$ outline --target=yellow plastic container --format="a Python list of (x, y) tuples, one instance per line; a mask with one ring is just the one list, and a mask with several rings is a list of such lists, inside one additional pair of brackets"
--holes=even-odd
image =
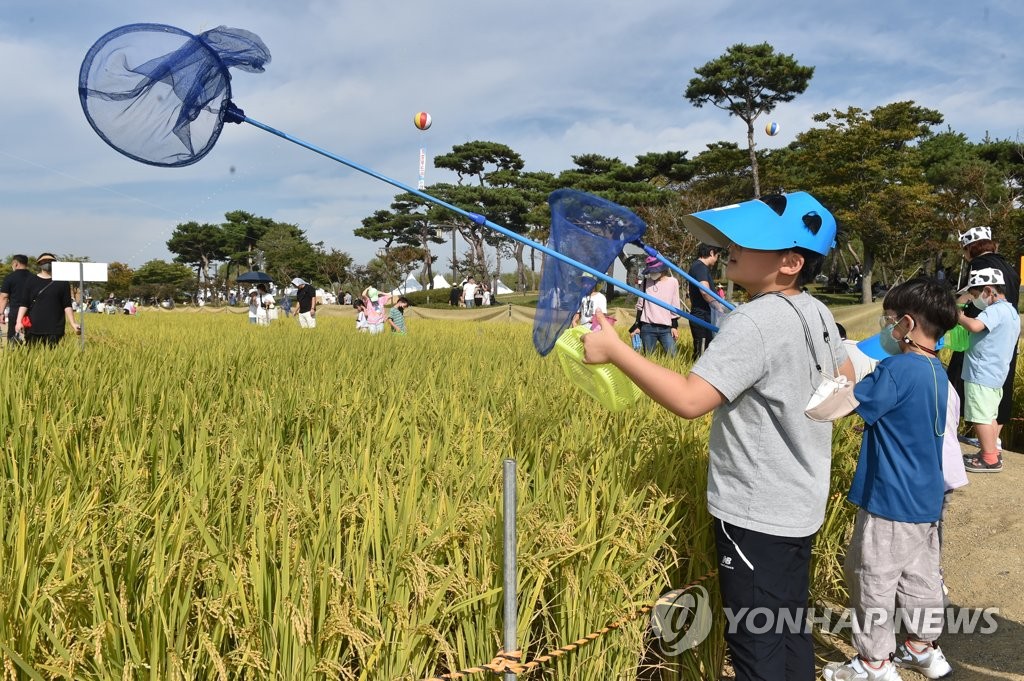
[(555, 345), (556, 354), (565, 373), (572, 382), (610, 411), (620, 411), (633, 407), (643, 393), (624, 373), (612, 364), (585, 364), (583, 360), (584, 356), (584, 349), (581, 337), (589, 331), (584, 327), (580, 326), (568, 329), (561, 335)]

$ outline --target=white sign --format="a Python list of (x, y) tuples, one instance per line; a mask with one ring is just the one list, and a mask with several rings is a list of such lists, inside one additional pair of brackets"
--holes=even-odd
[(54, 261), (52, 265), (51, 275), (54, 281), (77, 281), (104, 282), (108, 281), (108, 263)]

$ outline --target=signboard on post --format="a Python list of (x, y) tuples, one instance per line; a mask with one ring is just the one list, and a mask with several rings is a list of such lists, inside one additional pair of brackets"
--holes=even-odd
[(60, 281), (79, 282), (79, 303), (81, 347), (84, 351), (85, 338), (84, 325), (86, 306), (84, 295), (84, 285), (85, 281), (94, 282), (108, 282), (108, 263), (54, 261), (52, 265), (51, 274), (53, 280)]

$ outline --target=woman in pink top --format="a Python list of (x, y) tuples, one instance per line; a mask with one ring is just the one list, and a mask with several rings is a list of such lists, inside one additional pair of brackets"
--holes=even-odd
[[(636, 321), (630, 329), (631, 336), (639, 334), (645, 354), (651, 354), (659, 342), (668, 356), (675, 356), (678, 336), (678, 316), (658, 305), (639, 299), (636, 306), (637, 313)], [(643, 272), (645, 279), (643, 288), (646, 293), (676, 308), (680, 308), (679, 282), (668, 274), (668, 266), (653, 257), (648, 257)]]
[(372, 287), (367, 287), (361, 294), (365, 307), (364, 311), (367, 328), (370, 334), (378, 334), (383, 332), (386, 313), (385, 306), (388, 302), (389, 296)]

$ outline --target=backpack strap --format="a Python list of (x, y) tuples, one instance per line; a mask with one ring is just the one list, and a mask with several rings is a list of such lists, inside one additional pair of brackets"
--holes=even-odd
[[(782, 299), (792, 308), (799, 318), (804, 332), (806, 342), (815, 370), (819, 373), (823, 373), (813, 345), (812, 336), (808, 325), (803, 315), (791, 300), (784, 294), (780, 292), (773, 292), (774, 295)], [(819, 317), (822, 324), (823, 336), (826, 345), (829, 349), (832, 361), (833, 369), (833, 376), (837, 376), (839, 373), (838, 363), (830, 341), (830, 336), (827, 324), (821, 314), (820, 310), (818, 310)]]

